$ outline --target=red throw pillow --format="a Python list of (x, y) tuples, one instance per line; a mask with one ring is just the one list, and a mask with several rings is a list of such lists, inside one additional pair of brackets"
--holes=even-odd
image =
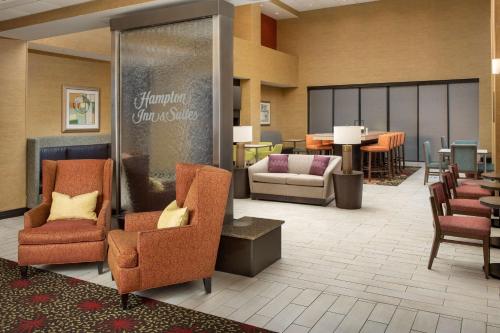
[(269, 154), (268, 167), (268, 172), (271, 173), (288, 173), (288, 155), (284, 154), (271, 154), (270, 156)]
[(330, 157), (326, 156), (323, 156), (315, 155), (312, 162), (309, 172), (310, 175), (324, 176), (323, 175), (330, 161)]

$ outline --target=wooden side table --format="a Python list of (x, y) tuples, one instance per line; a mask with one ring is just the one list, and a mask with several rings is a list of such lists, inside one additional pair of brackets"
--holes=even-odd
[(362, 172), (358, 171), (354, 171), (350, 174), (345, 174), (340, 171), (335, 171), (333, 174), (334, 187), (335, 195), (336, 207), (344, 209), (360, 209), (362, 205), (363, 178), (364, 176)]
[(248, 168), (238, 168), (234, 167), (233, 170), (233, 184), (234, 198), (239, 199), (250, 198), (250, 191), (248, 173)]

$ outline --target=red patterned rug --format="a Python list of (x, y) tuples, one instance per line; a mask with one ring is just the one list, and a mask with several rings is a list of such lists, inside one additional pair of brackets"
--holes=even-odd
[(133, 295), (129, 298), (130, 310), (121, 310), (119, 297), (116, 290), (56, 273), (30, 267), (28, 280), (20, 279), (17, 263), (0, 258), (0, 331), (29, 333), (44, 332), (114, 332), (118, 333), (133, 332), (195, 333), (236, 332), (253, 333), (269, 331), (245, 324), (157, 301)]

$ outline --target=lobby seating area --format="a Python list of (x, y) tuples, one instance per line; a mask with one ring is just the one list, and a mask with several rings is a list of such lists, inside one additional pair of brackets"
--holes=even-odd
[(312, 333), (500, 333), (500, 105), (500, 0), (166, 0), (114, 1), (0, 0), (0, 85), (4, 99), (0, 106), (0, 304), (1, 332)]

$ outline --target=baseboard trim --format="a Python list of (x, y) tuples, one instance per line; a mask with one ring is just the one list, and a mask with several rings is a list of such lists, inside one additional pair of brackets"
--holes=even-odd
[(14, 217), (22, 216), (28, 209), (27, 207), (22, 207), (24, 208), (19, 208), (0, 212), (0, 220)]

